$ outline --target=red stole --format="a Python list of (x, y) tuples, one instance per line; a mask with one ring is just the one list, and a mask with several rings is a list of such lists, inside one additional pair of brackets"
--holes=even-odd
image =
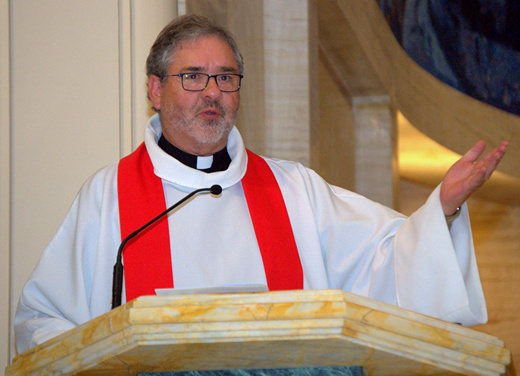
[[(264, 159), (249, 151), (247, 171), (242, 181), (243, 188), (263, 261), (269, 290), (280, 290), (303, 289), (303, 272), (292, 229), (280, 189), (272, 171)], [(123, 253), (126, 296), (126, 302), (143, 295), (155, 295), (155, 288), (173, 288), (173, 281), (170, 242), (167, 217), (163, 217), (133, 239), (128, 242)], [(137, 150), (119, 162), (118, 173), (118, 194), (121, 234), (122, 239), (167, 208), (161, 179), (154, 174), (154, 168), (143, 142)]]

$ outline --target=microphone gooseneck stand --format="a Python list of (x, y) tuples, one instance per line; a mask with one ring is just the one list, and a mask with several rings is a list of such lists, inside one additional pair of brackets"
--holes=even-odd
[(171, 206), (163, 212), (141, 227), (128, 235), (122, 242), (118, 250), (116, 264), (114, 265), (113, 274), (112, 299), (112, 309), (113, 309), (121, 305), (122, 296), (123, 278), (124, 266), (123, 268), (122, 257), (123, 250), (128, 241), (132, 239), (142, 231), (151, 225), (159, 219), (195, 195), (204, 192), (208, 192), (216, 196), (220, 195), (222, 191), (222, 187), (219, 185), (214, 185), (209, 188), (203, 188), (195, 190), (176, 203)]

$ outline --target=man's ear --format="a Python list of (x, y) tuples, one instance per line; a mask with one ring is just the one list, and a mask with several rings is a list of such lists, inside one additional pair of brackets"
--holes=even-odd
[(160, 110), (161, 104), (162, 83), (160, 78), (158, 76), (154, 75), (150, 75), (148, 81), (148, 92), (149, 98), (155, 110)]

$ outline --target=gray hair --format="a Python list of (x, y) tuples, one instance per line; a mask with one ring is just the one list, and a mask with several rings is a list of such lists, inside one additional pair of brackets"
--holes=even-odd
[(154, 75), (161, 78), (167, 74), (167, 70), (173, 59), (176, 47), (186, 40), (194, 40), (201, 37), (217, 37), (227, 42), (233, 52), (239, 68), (239, 73), (243, 75), (243, 60), (233, 36), (229, 31), (215, 24), (205, 17), (194, 15), (186, 15), (178, 18), (169, 23), (160, 33), (151, 48), (146, 64), (147, 76)]

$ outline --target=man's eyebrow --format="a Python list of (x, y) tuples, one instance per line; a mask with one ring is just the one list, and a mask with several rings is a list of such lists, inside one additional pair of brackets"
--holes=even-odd
[(200, 66), (189, 66), (181, 69), (180, 72), (203, 72), (204, 70), (204, 68)]
[[(183, 68), (179, 71), (182, 73), (183, 72), (189, 73), (187, 72), (204, 72), (207, 70), (203, 67), (199, 66), (188, 66)], [(217, 74), (220, 73), (234, 73), (238, 74), (238, 69), (234, 67), (230, 66), (222, 66), (217, 69)]]
[(220, 72), (227, 73), (238, 73), (238, 69), (234, 67), (230, 66), (222, 66), (224, 67), (220, 67)]

